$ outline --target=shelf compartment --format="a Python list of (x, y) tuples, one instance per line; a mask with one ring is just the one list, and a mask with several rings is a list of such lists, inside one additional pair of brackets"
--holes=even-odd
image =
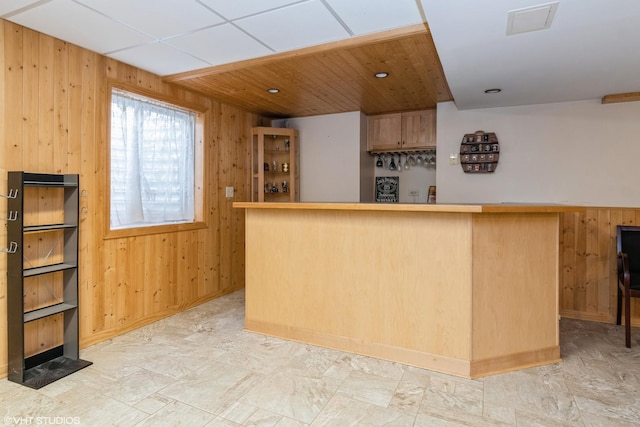
[(43, 266), (26, 269), (23, 270), (23, 277), (29, 277), (51, 273), (70, 269), (77, 268), (77, 264), (63, 263), (57, 263), (59, 264), (54, 264)]
[(36, 320), (51, 316), (56, 314), (63, 313), (66, 311), (72, 310), (77, 308), (77, 304), (62, 303), (57, 304), (34, 310), (24, 313), (24, 323), (30, 322)]
[(270, 171), (264, 172), (265, 176), (269, 176), (271, 175), (276, 176), (281, 175), (288, 176), (291, 174), (288, 172), (284, 172), (280, 170), (278, 171)]
[(25, 187), (78, 187), (78, 183), (73, 183), (65, 182), (61, 183), (53, 182), (51, 183), (35, 181), (25, 181), (24, 184)]
[(61, 230), (71, 228), (76, 228), (78, 224), (48, 224), (46, 225), (25, 226), (22, 230), (26, 233), (31, 232), (54, 231), (57, 230)]
[[(61, 346), (48, 351), (45, 356), (40, 355), (36, 355), (25, 360), (25, 365), (33, 364), (32, 360), (46, 360), (44, 362), (28, 368), (24, 372), (24, 380), (21, 384), (34, 389), (39, 389), (51, 383), (91, 365), (91, 362), (80, 359), (76, 359), (63, 355), (63, 348)], [(58, 355), (52, 358), (50, 357)]]
[(77, 179), (70, 179), (64, 175), (29, 173), (23, 173), (23, 186), (38, 187), (77, 187), (78, 183)]

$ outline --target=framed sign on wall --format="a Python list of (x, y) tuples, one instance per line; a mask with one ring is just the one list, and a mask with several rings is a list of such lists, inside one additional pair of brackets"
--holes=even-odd
[(376, 177), (375, 180), (376, 202), (383, 203), (399, 203), (399, 177), (395, 176), (396, 177)]

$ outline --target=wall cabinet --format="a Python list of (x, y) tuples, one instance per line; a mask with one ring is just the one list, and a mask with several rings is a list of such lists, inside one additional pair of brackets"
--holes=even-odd
[(276, 202), (299, 201), (299, 134), (297, 129), (265, 127), (253, 127), (252, 132), (252, 148), (251, 159), (252, 169), (251, 200), (255, 202)]
[[(79, 358), (78, 329), (78, 208), (79, 192), (78, 175), (70, 174), (60, 175), (17, 172), (9, 172), (8, 177), (9, 192), (7, 238), (10, 250), (7, 256), (7, 302), (8, 380), (36, 389), (92, 364)], [(40, 349), (36, 354), (26, 354), (25, 347)]]
[(368, 150), (372, 152), (417, 151), (427, 149), (433, 149), (436, 145), (436, 109), (399, 113), (377, 115), (368, 117)]

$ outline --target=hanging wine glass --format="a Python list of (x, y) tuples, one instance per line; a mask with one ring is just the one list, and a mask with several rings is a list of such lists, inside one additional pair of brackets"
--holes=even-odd
[(394, 161), (394, 157), (395, 156), (391, 155), (391, 159), (389, 165), (389, 170), (391, 171), (395, 171), (396, 169), (396, 165)]
[(425, 153), (425, 157), (423, 165), (425, 168), (429, 168), (432, 156), (432, 154), (431, 153), (427, 153), (426, 155)]

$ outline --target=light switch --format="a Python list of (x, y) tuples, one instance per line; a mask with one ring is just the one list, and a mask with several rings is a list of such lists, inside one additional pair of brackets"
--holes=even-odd
[(455, 153), (451, 153), (449, 156), (450, 165), (457, 165), (458, 163), (458, 155)]
[(226, 189), (226, 197), (229, 198), (233, 198), (234, 196), (234, 188), (232, 187), (227, 186)]

